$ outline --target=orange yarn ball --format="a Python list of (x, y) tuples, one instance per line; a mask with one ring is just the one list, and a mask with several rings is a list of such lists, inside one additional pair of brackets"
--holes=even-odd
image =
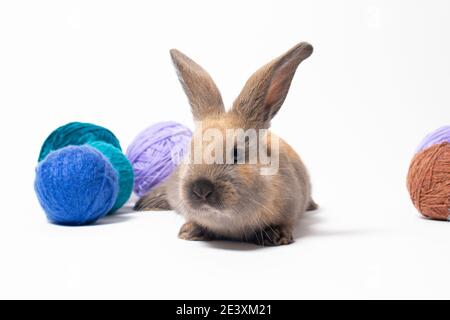
[(437, 144), (423, 150), (415, 155), (410, 166), (407, 179), (407, 185), (412, 201), (419, 212), (426, 217), (439, 220), (450, 220), (450, 143), (446, 143)]

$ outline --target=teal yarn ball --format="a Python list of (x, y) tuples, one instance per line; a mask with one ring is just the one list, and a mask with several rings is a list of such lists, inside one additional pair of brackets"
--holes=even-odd
[(121, 150), (121, 147), (119, 141), (111, 131), (103, 127), (88, 123), (73, 122), (60, 127), (51, 133), (45, 141), (41, 149), (39, 157), (39, 161), (43, 161), (50, 152), (72, 145), (81, 145), (96, 141), (102, 141), (108, 143)]
[(100, 151), (110, 162), (115, 170), (117, 171), (119, 180), (119, 190), (117, 198), (115, 203), (110, 212), (112, 213), (119, 209), (127, 202), (131, 195), (133, 189), (134, 181), (134, 174), (133, 169), (129, 161), (122, 152), (121, 150), (108, 143), (100, 141), (96, 141), (94, 142), (90, 142), (89, 145)]
[(50, 153), (44, 160), (39, 163), (36, 169), (35, 189), (38, 199), (50, 222), (61, 225), (78, 226), (92, 223), (106, 215), (114, 207), (119, 190), (118, 175), (108, 159), (98, 150), (88, 145), (81, 146), (69, 146)]

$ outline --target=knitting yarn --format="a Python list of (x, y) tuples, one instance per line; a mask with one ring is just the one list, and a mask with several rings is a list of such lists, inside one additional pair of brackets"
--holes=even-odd
[(39, 157), (39, 161), (41, 161), (52, 151), (54, 151), (70, 145), (82, 145), (90, 142), (101, 141), (108, 143), (121, 150), (119, 141), (113, 133), (107, 129), (90, 123), (73, 122), (60, 127), (51, 133), (42, 146)]
[(138, 135), (129, 147), (126, 154), (132, 165), (135, 177), (134, 190), (138, 196), (143, 196), (165, 179), (171, 174), (187, 153), (192, 135), (191, 130), (183, 125), (175, 122), (161, 122), (149, 127)]
[(110, 162), (113, 167), (117, 172), (119, 181), (119, 190), (116, 201), (110, 212), (112, 213), (119, 209), (127, 202), (131, 195), (133, 188), (134, 179), (134, 175), (132, 167), (130, 163), (121, 150), (108, 143), (100, 141), (96, 141), (88, 144), (101, 152)]
[(425, 137), (420, 144), (416, 152), (419, 152), (433, 145), (438, 144), (445, 142), (446, 142), (450, 143), (450, 126), (444, 126), (432, 132)]
[(35, 189), (39, 202), (44, 210), (49, 221), (56, 224), (76, 226), (92, 223), (110, 212), (116, 202), (117, 196), (119, 191), (118, 174), (109, 161), (101, 152), (90, 146), (69, 146), (50, 153), (44, 160), (40, 162), (36, 170)]
[(449, 220), (450, 214), (450, 125), (439, 129), (430, 134), (423, 140), (418, 149), (419, 152), (415, 155), (412, 161), (408, 172), (407, 185), (412, 201), (419, 212), (426, 217), (439, 220)]

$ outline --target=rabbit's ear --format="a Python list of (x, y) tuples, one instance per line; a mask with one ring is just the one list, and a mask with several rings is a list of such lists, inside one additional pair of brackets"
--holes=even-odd
[(250, 77), (237, 99), (234, 101), (232, 112), (237, 113), (250, 127), (261, 128), (268, 128), (271, 120), (279, 110), (287, 95), (292, 80), (298, 65), (312, 54), (313, 48), (310, 44), (303, 42), (297, 45), (283, 55), (267, 64), (261, 68)]
[(211, 77), (203, 68), (188, 57), (176, 49), (172, 49), (170, 52), (179, 79), (188, 98), (195, 121), (196, 120), (201, 120), (207, 116), (219, 115), (225, 111), (221, 95), (217, 87)]

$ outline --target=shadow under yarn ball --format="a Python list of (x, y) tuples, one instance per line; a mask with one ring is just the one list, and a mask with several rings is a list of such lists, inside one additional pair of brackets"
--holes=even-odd
[(90, 146), (70, 146), (50, 153), (44, 160), (40, 162), (36, 170), (35, 190), (39, 201), (45, 212), (49, 221), (56, 224), (77, 226), (92, 223), (107, 214), (114, 206), (119, 191), (118, 174), (109, 161), (101, 152)]
[(118, 173), (119, 185), (119, 190), (116, 201), (113, 207), (110, 212), (111, 214), (119, 209), (127, 202), (131, 195), (133, 189), (134, 179), (134, 175), (132, 167), (128, 160), (122, 152), (122, 151), (108, 143), (99, 141), (94, 142), (88, 144), (97, 149), (109, 160), (113, 167)]
[(119, 141), (111, 131), (103, 127), (88, 123), (76, 122), (72, 122), (58, 128), (51, 133), (45, 141), (41, 149), (39, 157), (39, 161), (44, 160), (47, 155), (51, 152), (70, 145), (81, 145), (96, 141), (100, 141), (108, 143), (121, 150), (121, 147)]

